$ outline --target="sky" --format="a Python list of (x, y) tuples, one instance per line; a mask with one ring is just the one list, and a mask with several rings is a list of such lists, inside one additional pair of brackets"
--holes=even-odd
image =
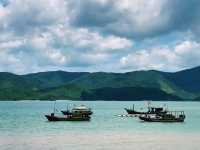
[(21, 74), (54, 70), (94, 72), (102, 71), (107, 72), (125, 72), (137, 70), (149, 70), (153, 69), (163, 71), (173, 72), (189, 68), (200, 66), (200, 0), (0, 0), (0, 72), (11, 72)]

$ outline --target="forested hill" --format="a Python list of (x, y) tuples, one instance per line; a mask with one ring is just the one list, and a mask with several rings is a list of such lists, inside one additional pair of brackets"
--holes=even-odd
[(193, 100), (198, 101), (200, 98), (200, 66), (195, 68), (189, 69), (173, 73), (163, 72), (154, 70), (144, 71), (136, 71), (124, 73), (114, 73), (98, 72), (94, 73), (84, 72), (76, 72), (54, 71), (34, 73), (33, 74), (19, 75), (14, 74), (5, 72), (0, 72), (0, 100), (38, 100), (61, 99), (84, 100)]

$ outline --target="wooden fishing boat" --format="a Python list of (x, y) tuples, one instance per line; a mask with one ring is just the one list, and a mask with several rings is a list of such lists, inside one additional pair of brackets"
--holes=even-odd
[(90, 121), (90, 119), (91, 117), (87, 115), (71, 115), (59, 116), (55, 116), (53, 112), (51, 115), (45, 115), (45, 116), (48, 120), (49, 121)]
[(85, 112), (83, 108), (86, 108), (84, 107), (79, 107), (75, 109), (74, 107), (73, 111), (68, 111), (67, 110), (66, 115), (60, 116), (56, 115), (58, 116), (55, 115), (56, 107), (55, 109), (56, 100), (54, 104), (54, 109), (53, 113), (52, 113), (49, 115), (45, 115), (45, 116), (48, 120), (49, 121), (89, 121), (91, 117), (87, 113), (83, 113)]
[(134, 104), (132, 109), (125, 108), (125, 109), (128, 114), (136, 115), (147, 114), (159, 114), (164, 113), (164, 115), (167, 111), (163, 109), (165, 108), (161, 107), (148, 107), (148, 111), (140, 112), (142, 111), (136, 111), (134, 108)]
[(140, 115), (139, 118), (140, 119), (147, 122), (184, 122), (185, 118), (185, 116), (184, 111), (171, 111), (164, 114), (162, 114), (150, 115), (151, 114)]

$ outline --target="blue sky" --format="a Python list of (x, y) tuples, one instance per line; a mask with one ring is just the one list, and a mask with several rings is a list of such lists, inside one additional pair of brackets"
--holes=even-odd
[(144, 70), (155, 69), (165, 71), (176, 71), (200, 65), (200, 42), (199, 38), (200, 32), (200, 1), (198, 0), (136, 0), (36, 0), (0, 0), (0, 71), (11, 72), (21, 74), (41, 71), (54, 70), (77, 71), (87, 71), (94, 72), (98, 71), (113, 72), (123, 72), (137, 70)]

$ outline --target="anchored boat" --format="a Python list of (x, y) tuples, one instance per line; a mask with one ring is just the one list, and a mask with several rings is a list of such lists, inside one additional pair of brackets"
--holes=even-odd
[(88, 113), (88, 110), (90, 110), (92, 112), (91, 109), (87, 109), (86, 109), (87, 107), (82, 105), (78, 107), (73, 108), (72, 111), (67, 110), (66, 112), (63, 113), (62, 111), (63, 115), (65, 113), (65, 115), (61, 116), (55, 115), (55, 102), (54, 104), (54, 112), (49, 115), (45, 115), (45, 116), (48, 120), (49, 121), (89, 121), (91, 119), (91, 115), (92, 113)]
[(139, 120), (140, 119), (147, 122), (184, 122), (185, 118), (185, 114), (184, 111), (168, 111), (167, 113), (157, 114), (154, 115), (148, 114), (143, 115), (139, 116)]
[(148, 107), (148, 111), (143, 112), (139, 111), (136, 111), (134, 108), (134, 104), (132, 109), (125, 108), (125, 109), (128, 114), (136, 115), (147, 114), (165, 114), (167, 111), (162, 107)]

